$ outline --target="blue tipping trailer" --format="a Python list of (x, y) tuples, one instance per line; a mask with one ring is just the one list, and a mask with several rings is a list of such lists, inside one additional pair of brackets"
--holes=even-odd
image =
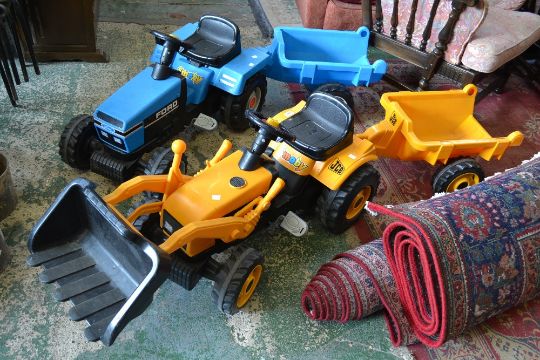
[(368, 28), (362, 26), (356, 31), (349, 31), (310, 29), (294, 27), (277, 27), (274, 32), (274, 40), (265, 49), (271, 59), (264, 71), (268, 77), (284, 82), (292, 82), (310, 85), (321, 85), (327, 83), (338, 83), (348, 86), (367, 86), (371, 83), (380, 81), (386, 70), (386, 63), (382, 60), (377, 60), (371, 65), (367, 57), (369, 34)]

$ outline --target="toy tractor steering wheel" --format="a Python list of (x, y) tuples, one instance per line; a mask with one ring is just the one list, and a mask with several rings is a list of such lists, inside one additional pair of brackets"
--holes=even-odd
[(246, 110), (245, 114), (250, 123), (259, 131), (259, 134), (263, 135), (266, 139), (270, 140), (274, 140), (279, 137), (285, 140), (294, 141), (295, 137), (291, 134), (286, 131), (268, 124), (262, 116), (258, 113), (251, 110)]
[(166, 42), (168, 41), (172, 43), (176, 43), (179, 48), (183, 44), (181, 40), (171, 35), (162, 32), (157, 30), (150, 30), (151, 34), (154, 35), (157, 44), (162, 45)]
[(156, 80), (161, 80), (165, 79), (169, 77), (172, 69), (170, 67), (175, 55), (180, 49), (182, 46), (185, 49), (190, 46), (179, 39), (175, 37), (156, 30), (151, 30), (151, 34), (155, 37), (156, 44), (163, 46), (163, 50), (160, 59), (159, 63), (154, 64), (154, 68), (152, 73), (152, 77)]
[(275, 127), (269, 124), (258, 114), (252, 110), (246, 110), (245, 114), (250, 123), (255, 127), (258, 128), (258, 134), (252, 144), (251, 149), (245, 149), (242, 157), (239, 162), (240, 169), (247, 171), (251, 171), (257, 169), (260, 165), (261, 156), (267, 148), (270, 141), (280, 137), (286, 140), (292, 141), (296, 140), (294, 136), (283, 130)]

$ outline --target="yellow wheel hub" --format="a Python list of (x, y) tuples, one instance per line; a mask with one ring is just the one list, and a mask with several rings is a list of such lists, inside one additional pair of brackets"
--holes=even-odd
[(371, 187), (367, 186), (361, 189), (354, 198), (346, 212), (346, 220), (350, 220), (356, 217), (363, 209), (367, 200), (368, 200), (371, 194)]
[(446, 190), (446, 192), (452, 192), (470, 186), (477, 184), (480, 182), (479, 176), (477, 174), (473, 173), (465, 173), (461, 175), (460, 175), (453, 180), (448, 186)]
[(255, 289), (257, 286), (261, 276), (263, 268), (261, 264), (255, 266), (247, 277), (241, 289), (236, 302), (237, 308), (241, 308), (246, 304), (253, 294)]

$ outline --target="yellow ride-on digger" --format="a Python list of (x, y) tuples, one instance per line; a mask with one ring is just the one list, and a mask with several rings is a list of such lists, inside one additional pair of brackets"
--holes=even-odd
[[(68, 313), (72, 320), (87, 320), (89, 325), (85, 331), (87, 339), (111, 345), (121, 330), (148, 307), (156, 290), (168, 278), (190, 291), (203, 276), (214, 281), (212, 297), (219, 310), (231, 315), (245, 305), (252, 295), (262, 274), (263, 257), (257, 250), (238, 244), (264, 222), (290, 211), (305, 211), (316, 208), (325, 227), (334, 234), (344, 231), (358, 219), (366, 202), (375, 195), (379, 182), (379, 173), (368, 163), (380, 155), (391, 156), (394, 147), (396, 157), (444, 163), (451, 157), (479, 154), (485, 158), (500, 157), (507, 146), (519, 144), (521, 134), (514, 133), (506, 138), (493, 139), (476, 123), (474, 132), (485, 137), (480, 140), (462, 140), (450, 149), (448, 138), (438, 144), (413, 136), (411, 119), (407, 115), (407, 108), (421, 119), (421, 114), (414, 105), (414, 97), (424, 98), (423, 93), (406, 93), (385, 94), (381, 101), (388, 111), (385, 119), (362, 134), (353, 134), (353, 114), (343, 99), (322, 92), (314, 92), (307, 100), (268, 119), (249, 110), (245, 115), (258, 132), (251, 146), (231, 153), (232, 143), (226, 139), (213, 158), (206, 162), (206, 167), (191, 177), (181, 172), (181, 160), (187, 145), (178, 139), (172, 146), (174, 156), (168, 173), (138, 176), (122, 184), (103, 199), (93, 189), (94, 185), (84, 179), (76, 179), (65, 188), (31, 232), (28, 245), (31, 253), (27, 264), (44, 268), (39, 277), (43, 283), (57, 282), (55, 298), (60, 301), (72, 300), (73, 306)], [(461, 163), (445, 173), (444, 181), (458, 188), (472, 184), (483, 176), (474, 177), (475, 169)], [(454, 98), (472, 112), (474, 96), (468, 89), (430, 93), (432, 104)], [(125, 217), (117, 208), (118, 204), (143, 192), (145, 200)], [(230, 256), (223, 262), (218, 261), (214, 255), (231, 246)], [(477, 121), (464, 116), (469, 126)]]

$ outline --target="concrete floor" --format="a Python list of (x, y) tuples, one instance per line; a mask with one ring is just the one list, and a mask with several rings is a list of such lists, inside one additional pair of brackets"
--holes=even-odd
[[(171, 32), (176, 26), (166, 25), (146, 25), (100, 22), (98, 26), (98, 46), (107, 52), (111, 60), (108, 64), (70, 63), (42, 64), (42, 75), (18, 88), (21, 100), (20, 108), (12, 108), (2, 93), (0, 108), (0, 150), (9, 158), (19, 200), (18, 208), (0, 226), (13, 253), (13, 259), (9, 269), (0, 275), (0, 359), (129, 359), (134, 358), (157, 359), (313, 359), (410, 358), (407, 348), (391, 348), (382, 315), (373, 316), (363, 321), (344, 325), (335, 323), (318, 323), (308, 320), (300, 309), (300, 295), (305, 285), (319, 266), (337, 253), (358, 245), (357, 237), (351, 233), (340, 236), (331, 236), (323, 230), (317, 220), (310, 221), (310, 230), (303, 238), (296, 238), (282, 232), (271, 234), (265, 233), (248, 241), (266, 256), (266, 271), (261, 284), (245, 310), (234, 316), (227, 317), (216, 310), (210, 298), (211, 282), (203, 281), (190, 293), (167, 281), (156, 294), (154, 302), (144, 314), (128, 325), (112, 347), (106, 348), (100, 343), (88, 343), (83, 339), (83, 324), (70, 321), (66, 316), (69, 305), (56, 303), (52, 296), (53, 287), (40, 284), (37, 278), (38, 270), (25, 266), (27, 236), (34, 223), (44, 212), (59, 191), (73, 178), (83, 176), (97, 183), (97, 191), (103, 195), (111, 191), (115, 184), (94, 174), (79, 172), (62, 163), (57, 153), (57, 145), (62, 129), (73, 115), (91, 111), (117, 88), (144, 67), (153, 45), (153, 39), (148, 33), (151, 28)], [(232, 135), (221, 125), (216, 132), (202, 134), (189, 144), (190, 172), (194, 172), (226, 136), (238, 146), (250, 143), (252, 132)], [(245, 1), (213, 2), (215, 8), (207, 4), (206, 10), (221, 10), (227, 2), (228, 15), (241, 27), (243, 46), (263, 45), (264, 41)], [(264, 112), (270, 114), (292, 104), (285, 85), (271, 81)], [(117, 1), (127, 13), (135, 13), (132, 7), (139, 0)], [(189, 14), (190, 8), (185, 4), (185, 19), (196, 20), (198, 13)]]

